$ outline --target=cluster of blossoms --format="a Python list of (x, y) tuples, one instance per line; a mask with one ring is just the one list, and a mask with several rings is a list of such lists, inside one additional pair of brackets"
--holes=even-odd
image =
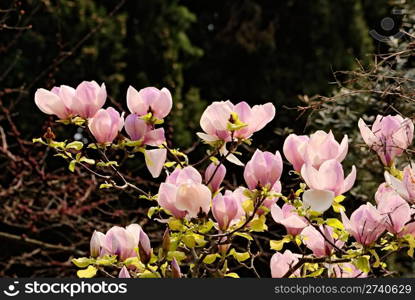
[[(364, 277), (388, 272), (386, 262), (380, 258), (380, 253), (385, 257), (401, 248), (408, 248), (408, 255), (412, 257), (415, 246), (415, 170), (410, 164), (401, 171), (396, 168), (395, 161), (412, 143), (414, 127), (412, 121), (398, 116), (378, 116), (370, 129), (361, 119), (358, 125), (366, 145), (376, 152), (385, 168), (385, 182), (380, 185), (372, 203), (363, 204), (350, 214), (349, 219), (342, 203), (356, 180), (356, 169), (353, 165), (346, 177), (342, 163), (348, 152), (348, 137), (344, 136), (339, 144), (332, 132), (317, 131), (309, 136), (290, 134), (283, 144), (284, 157), (293, 167), (294, 179), (300, 186), (285, 196), (282, 192), (283, 159), (278, 150), (274, 153), (255, 149), (250, 159), (244, 163), (243, 155), (237, 150), (244, 144), (249, 148), (253, 134), (266, 126), (275, 116), (275, 106), (270, 103), (251, 107), (245, 102), (234, 104), (230, 101), (212, 102), (201, 115), (200, 126), (203, 131), (197, 134), (209, 148), (205, 158), (192, 165), (185, 153), (167, 146), (163, 128), (159, 126), (172, 109), (172, 97), (168, 90), (148, 87), (138, 91), (130, 86), (127, 92), (127, 106), (131, 114), (125, 118), (112, 107), (102, 109), (106, 99), (105, 84), (99, 86), (95, 81), (82, 83), (75, 89), (62, 85), (51, 90), (39, 89), (35, 95), (35, 103), (44, 113), (56, 115), (63, 124), (74, 124), (91, 133), (96, 140), (85, 148), (82, 142), (56, 142), (51, 134), (35, 140), (55, 149), (58, 155), (68, 160), (71, 172), (77, 164), (105, 180), (102, 188), (133, 189), (155, 204), (148, 210), (148, 218), (167, 226), (158, 248), (152, 248), (148, 236), (137, 223), (124, 227), (114, 226), (105, 233), (94, 231), (90, 244), (90, 257), (74, 258), (73, 263), (83, 269), (78, 271), (79, 277), (92, 277), (99, 271), (107, 275), (116, 270), (119, 277), (238, 277), (231, 264), (241, 264), (259, 275), (255, 268), (255, 258), (262, 253), (252, 253), (251, 247), (257, 232), (268, 232), (268, 220), (285, 227), (286, 233), (280, 240), (270, 240), (269, 248), (275, 252), (270, 259), (271, 277)], [(111, 150), (123, 150), (129, 155), (139, 152), (144, 153), (147, 167), (153, 177), (159, 177), (164, 169), (167, 176), (160, 185), (156, 196), (149, 195), (133, 183), (127, 181), (118, 168), (118, 162), (109, 160)], [(245, 185), (235, 185), (225, 180), (229, 176), (225, 163), (233, 163), (242, 170)], [(99, 162), (88, 156), (88, 151), (98, 151)], [(119, 134), (124, 127), (129, 139)], [(118, 185), (112, 175), (122, 180), (123, 185)], [(244, 239), (246, 251), (240, 252)], [(246, 262), (251, 259), (250, 268)], [(106, 167), (111, 174), (105, 173)]]
[[(165, 142), (164, 128), (155, 128), (156, 125), (163, 123), (163, 119), (168, 115), (172, 107), (172, 98), (168, 89), (164, 88), (160, 90), (153, 87), (144, 88), (138, 91), (131, 85), (127, 91), (127, 104), (130, 114), (124, 119), (124, 113), (120, 113), (112, 107), (103, 109), (107, 96), (105, 84), (99, 85), (94, 81), (84, 81), (75, 88), (64, 85), (53, 88), (49, 91), (45, 89), (38, 89), (35, 94), (35, 102), (41, 111), (47, 114), (55, 115), (64, 121), (70, 120), (78, 124), (88, 119), (88, 128), (98, 144), (103, 145), (111, 144), (122, 130), (124, 128), (131, 141), (130, 145), (141, 146), (151, 146), (158, 147)], [(166, 159), (167, 149), (152, 149), (145, 151), (147, 166), (153, 177), (158, 177)]]

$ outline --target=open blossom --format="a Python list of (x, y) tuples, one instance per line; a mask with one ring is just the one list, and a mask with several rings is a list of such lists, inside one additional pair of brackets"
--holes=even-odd
[(404, 168), (402, 181), (395, 177), (386, 171), (385, 172), (385, 179), (388, 184), (402, 197), (407, 201), (411, 203), (415, 203), (415, 171), (410, 164)]
[(219, 190), (220, 186), (222, 183), (226, 174), (226, 167), (222, 164), (218, 165), (212, 162), (207, 168), (205, 172), (205, 183), (210, 187), (213, 192)]
[(72, 115), (73, 115), (73, 97), (75, 93), (74, 89), (68, 86), (62, 85), (62, 86), (53, 88), (49, 91), (45, 89), (41, 88), (36, 91), (35, 96), (35, 103), (42, 112), (51, 115), (55, 115), (61, 119), (66, 119)]
[(241, 203), (238, 197), (234, 197), (233, 193), (229, 191), (226, 191), (224, 196), (220, 193), (215, 196), (212, 201), (212, 212), (215, 219), (218, 223), (219, 229), (223, 231), (227, 229), (232, 222), (240, 218), (240, 209)]
[(354, 211), (349, 220), (343, 211), (341, 211), (342, 222), (343, 222), (346, 231), (350, 233), (356, 240), (360, 244), (367, 246), (375, 242), (385, 230), (385, 217), (381, 215), (377, 209), (371, 204), (367, 203), (366, 205), (361, 205), (358, 209)]
[(131, 224), (125, 228), (117, 226), (114, 226), (104, 234), (98, 231), (94, 231), (90, 242), (91, 256), (96, 257), (101, 257), (107, 255), (117, 255), (120, 260), (123, 261), (128, 258), (137, 256), (136, 248), (140, 248), (140, 252), (150, 257), (151, 253), (151, 248), (149, 239), (147, 235), (138, 224)]
[(390, 232), (394, 234), (398, 234), (404, 230), (405, 225), (411, 218), (411, 210), (409, 204), (403, 199), (395, 192), (391, 189), (381, 185), (378, 190), (376, 194), (375, 198), (377, 202), (377, 208), (380, 214), (385, 217), (385, 223), (386, 229)]
[(398, 115), (394, 116), (391, 115), (385, 116), (378, 115), (371, 129), (370, 129), (361, 118), (358, 123), (362, 137), (366, 144), (377, 153), (382, 162), (386, 166), (391, 166), (395, 157), (401, 155), (406, 148), (412, 143), (413, 138), (414, 126), (411, 120), (405, 117), (405, 119)]
[(122, 130), (124, 123), (123, 118), (114, 108), (110, 107), (106, 109), (100, 109), (93, 118), (91, 118), (88, 125), (91, 132), (95, 138), (99, 143), (112, 143), (117, 136), (118, 132)]
[[(298, 263), (298, 255), (294, 254), (289, 250), (285, 250), (285, 252), (283, 253), (278, 252), (273, 255), (270, 262), (271, 274), (272, 278), (281, 278), (293, 267)], [(300, 275), (300, 270), (298, 269), (292, 274), (295, 276), (299, 277)]]
[(158, 119), (162, 119), (166, 117), (170, 112), (172, 108), (172, 97), (169, 90), (167, 88), (163, 88), (160, 90), (154, 87), (147, 87), (142, 89), (138, 92), (133, 86), (129, 86), (127, 93), (127, 105), (130, 112), (139, 116), (142, 116), (150, 113)]
[(312, 166), (308, 164), (304, 164), (301, 170), (301, 174), (305, 182), (310, 188), (310, 190), (305, 191), (303, 195), (303, 203), (314, 211), (323, 212), (328, 209), (329, 209), (335, 196), (343, 194), (351, 189), (356, 179), (356, 169), (354, 165), (350, 174), (345, 179), (342, 165), (337, 160), (333, 159), (323, 162), (319, 169), (316, 169)]
[(346, 135), (343, 138), (340, 144), (336, 141), (331, 130), (329, 133), (319, 130), (309, 136), (298, 136), (294, 134), (290, 134), (285, 140), (283, 148), (284, 154), (287, 159), (293, 166), (296, 171), (300, 171), (304, 163), (306, 163), (318, 169), (322, 163), (328, 160), (334, 159), (340, 162), (344, 160), (348, 150), (348, 139)]
[(339, 278), (365, 278), (369, 275), (368, 274), (359, 270), (356, 266), (351, 263), (341, 263), (337, 264), (331, 265), (330, 266), (329, 272), (333, 275), (330, 277)]
[(199, 172), (194, 167), (189, 166), (182, 169), (178, 168), (167, 177), (165, 182), (160, 185), (158, 196), (158, 201), (159, 205), (171, 213), (174, 217), (181, 218), (187, 216), (194, 219), (201, 211), (207, 214), (210, 210), (211, 196), (211, 192), (208, 187), (202, 184), (202, 178)]
[[(339, 248), (343, 247), (344, 242), (333, 237), (333, 230), (331, 227), (324, 225), (319, 226), (321, 234), (317, 229), (310, 225), (302, 230), (301, 234), (303, 241), (307, 248), (311, 250), (316, 257), (320, 257), (327, 256), (331, 255), (333, 248), (332, 244)], [(322, 232), (324, 235), (323, 237)], [(330, 241), (331, 243), (327, 242)]]
[(302, 167), (301, 174), (304, 179), (306, 183), (311, 189), (316, 190), (321, 190), (332, 191), (336, 196), (344, 193), (350, 190), (355, 182), (356, 176), (356, 169), (354, 165), (350, 174), (344, 179), (344, 173), (342, 165), (336, 160), (332, 159), (324, 162), (319, 169), (316, 169), (310, 165), (306, 164)]
[(94, 117), (98, 110), (102, 108), (105, 103), (107, 95), (106, 88), (104, 82), (100, 87), (96, 81), (84, 81), (79, 84), (75, 90), (74, 95), (72, 99), (73, 103), (72, 109), (75, 115), (78, 115), (83, 118), (90, 118)]
[(163, 128), (159, 128), (155, 129), (137, 116), (136, 114), (131, 114), (126, 117), (125, 122), (125, 129), (127, 133), (132, 141), (141, 141), (143, 145), (158, 146), (165, 142), (165, 133)]
[(294, 236), (300, 233), (308, 224), (305, 218), (298, 215), (294, 206), (286, 203), (281, 208), (276, 204), (271, 205), (271, 213), (272, 217), (276, 223), (283, 225), (286, 229), (288, 234), (290, 234)]
[(241, 102), (235, 105), (229, 101), (221, 101), (219, 102), (214, 102), (206, 108), (201, 117), (200, 124), (201, 127), (205, 133), (198, 133), (199, 137), (209, 142), (218, 140), (229, 141), (231, 140), (231, 131), (228, 126), (240, 122), (246, 124), (241, 128), (234, 131), (234, 137), (243, 139), (248, 138), (255, 132), (260, 130), (275, 117), (275, 107), (271, 102), (264, 105), (256, 105), (251, 108), (246, 102)]
[(274, 154), (267, 151), (263, 152), (257, 149), (251, 159), (246, 165), (244, 171), (244, 178), (247, 185), (250, 189), (256, 189), (258, 186), (271, 188), (280, 178), (282, 173), (283, 165), (281, 156), (278, 151)]

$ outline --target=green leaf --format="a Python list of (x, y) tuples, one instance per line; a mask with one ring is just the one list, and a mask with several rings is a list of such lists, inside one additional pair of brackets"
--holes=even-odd
[(242, 207), (245, 212), (245, 213), (249, 213), (253, 212), (254, 208), (253, 200), (252, 199), (248, 199), (246, 200), (242, 203)]
[(191, 234), (187, 234), (182, 237), (182, 240), (186, 246), (190, 248), (194, 248), (196, 245), (195, 237), (190, 233)]
[(198, 231), (201, 233), (207, 233), (212, 229), (214, 225), (213, 221), (209, 220), (203, 224), (199, 226)]
[(118, 162), (117, 161), (113, 161), (105, 162), (101, 161), (97, 163), (96, 166), (99, 167), (108, 167), (114, 165), (114, 166), (118, 166)]
[(138, 276), (140, 277), (138, 278), (159, 278), (161, 277), (159, 273), (157, 272), (152, 272), (148, 270), (146, 270)]
[(69, 164), (68, 169), (72, 172), (74, 172), (76, 163), (77, 163), (76, 160), (72, 160)]
[(95, 262), (95, 260), (90, 258), (84, 257), (80, 257), (82, 258), (76, 258), (72, 259), (72, 263), (76, 265), (76, 266), (80, 268), (84, 268)]
[(260, 217), (253, 220), (249, 223), (249, 226), (251, 231), (260, 232), (266, 231), (268, 228), (268, 227), (265, 222), (266, 222), (266, 218), (265, 215), (261, 215)]
[(225, 277), (236, 278), (240, 278), (238, 274), (234, 272), (230, 273), (225, 274)]
[(102, 189), (107, 189), (113, 187), (113, 185), (108, 183), (102, 183), (104, 184), (100, 184), (99, 188)]
[(325, 269), (323, 268), (319, 268), (319, 269), (311, 273), (306, 275), (305, 277), (310, 277), (314, 278), (319, 276), (323, 273)]
[(238, 252), (234, 249), (231, 249), (231, 250), (228, 255), (228, 256), (230, 255), (234, 257), (238, 262), (242, 262), (250, 258), (250, 254), (247, 252)]
[(290, 236), (286, 236), (281, 240), (270, 240), (270, 248), (273, 250), (279, 251), (283, 248), (284, 244), (290, 242), (291, 240)]
[(247, 233), (240, 232), (236, 232), (233, 234), (244, 238), (251, 241), (253, 240), (252, 236)]
[(184, 227), (182, 223), (182, 220), (174, 218), (170, 218), (168, 225), (171, 230), (178, 231), (182, 231)]
[(114, 264), (118, 261), (117, 260), (116, 256), (109, 256), (107, 255), (102, 258), (97, 259), (96, 262), (97, 265), (109, 266)]
[(90, 159), (86, 157), (81, 157), (80, 160), (80, 162), (84, 162), (91, 165), (95, 164), (95, 160), (94, 159)]
[(87, 269), (77, 271), (77, 276), (80, 278), (91, 278), (95, 276), (97, 272), (97, 268), (91, 265), (90, 264)]
[(40, 138), (33, 138), (32, 141), (32, 143), (40, 143), (44, 145), (47, 145), (47, 143), (42, 140), (44, 139)]
[(184, 252), (180, 251), (169, 251), (167, 255), (167, 259), (172, 262), (173, 258), (176, 258), (177, 261), (181, 261), (185, 259), (186, 258), (186, 254)]
[(159, 211), (160, 209), (160, 207), (156, 206), (154, 207), (150, 207), (147, 213), (148, 218), (150, 218), (151, 219), (154, 214), (155, 213)]
[(326, 224), (330, 226), (331, 227), (339, 229), (344, 230), (344, 227), (343, 223), (339, 220), (335, 218), (330, 218), (326, 220)]
[(409, 248), (407, 252), (408, 256), (410, 256), (412, 259), (414, 255), (415, 243), (415, 236), (411, 235), (412, 234), (408, 234), (404, 236), (404, 238), (408, 243)]
[(356, 259), (352, 260), (352, 263), (361, 271), (366, 273), (370, 272), (371, 269), (370, 265), (369, 260), (370, 257), (367, 255), (363, 255), (365, 256), (361, 256)]
[(172, 167), (176, 165), (176, 162), (174, 161), (170, 161), (172, 162), (167, 162), (163, 165), (168, 168)]
[(82, 118), (78, 116), (76, 117), (71, 120), (73, 124), (78, 125), (76, 126), (80, 126), (84, 124), (85, 123), (85, 119)]
[(204, 263), (207, 264), (211, 264), (216, 261), (216, 259), (220, 257), (220, 254), (216, 253), (212, 254), (208, 254), (203, 260)]
[(333, 210), (337, 213), (340, 213), (340, 211), (345, 211), (345, 207), (342, 205), (336, 202), (333, 202), (332, 205)]
[(74, 149), (79, 151), (80, 150), (83, 148), (83, 143), (79, 141), (74, 141), (70, 143), (65, 146), (65, 149)]

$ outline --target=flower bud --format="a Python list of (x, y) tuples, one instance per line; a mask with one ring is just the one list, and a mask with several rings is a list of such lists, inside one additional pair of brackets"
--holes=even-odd
[(123, 266), (119, 273), (118, 278), (131, 278), (131, 277), (127, 268), (125, 267), (127, 266)]
[(103, 241), (105, 237), (105, 235), (101, 232), (95, 230), (93, 233), (93, 234), (90, 241), (90, 253), (91, 257), (98, 257), (100, 254), (101, 249)]
[(216, 192), (220, 187), (226, 174), (226, 168), (223, 164), (217, 165), (216, 164), (212, 162), (208, 167), (205, 172), (205, 181), (208, 185), (212, 192)]
[(173, 258), (172, 262), (171, 263), (172, 277), (175, 278), (180, 278), (182, 277), (182, 273), (181, 272), (180, 267), (176, 259), (177, 258)]
[(249, 162), (246, 164), (244, 172), (244, 178), (247, 185), (250, 189), (256, 189), (258, 186), (263, 187), (267, 186), (270, 190), (274, 185), (280, 178), (282, 171), (283, 167), (281, 155), (278, 151), (274, 154), (267, 152), (263, 152), (257, 149)]
[(104, 144), (107, 143), (112, 143), (117, 136), (119, 131), (123, 128), (124, 120), (114, 108), (110, 107), (106, 109), (100, 109), (92, 119), (91, 117), (89, 124), (89, 128), (91, 132), (99, 144), (100, 143)]

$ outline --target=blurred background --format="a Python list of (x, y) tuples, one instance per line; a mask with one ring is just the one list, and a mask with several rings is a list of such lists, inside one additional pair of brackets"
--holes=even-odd
[[(346, 205), (353, 207), (372, 200), (377, 185), (382, 182), (382, 170), (375, 157), (363, 149), (356, 130), (358, 117), (379, 113), (403, 113), (411, 118), (414, 110), (408, 98), (413, 99), (413, 38), (409, 35), (399, 35), (401, 29), (412, 32), (414, 22), (413, 1), (361, 0), (277, 0), (213, 0), (209, 1), (175, 0), (131, 0), (119, 1), (59, 0), (29, 0), (23, 1), (1, 0), (0, 5), (0, 130), (1, 136), (0, 163), (0, 242), (4, 245), (0, 254), (0, 276), (75, 276), (75, 271), (69, 259), (87, 253), (90, 235), (94, 229), (104, 230), (115, 224), (142, 223), (156, 245), (160, 238), (159, 228), (144, 218), (148, 204), (126, 191), (121, 194), (98, 190), (98, 179), (78, 170), (73, 174), (66, 170), (67, 164), (42, 147), (32, 145), (32, 138), (42, 136), (47, 127), (52, 127), (60, 140), (72, 137), (75, 132), (58, 126), (35, 106), (33, 96), (37, 87), (49, 88), (62, 84), (75, 86), (85, 79), (105, 82), (109, 96), (107, 104), (127, 112), (125, 97), (129, 84), (138, 89), (148, 86), (168, 87), (174, 97), (174, 108), (166, 123), (169, 142), (184, 151), (190, 151), (199, 145), (195, 134), (199, 129), (199, 117), (209, 103), (220, 100), (245, 101), (252, 105), (273, 101), (278, 111), (272, 124), (256, 135), (254, 145), (264, 150), (281, 150), (284, 138), (290, 133), (305, 134), (317, 129), (332, 130), (339, 139), (344, 133), (353, 139), (347, 165), (356, 164), (360, 169), (358, 186), (347, 199)], [(156, 193), (158, 184), (151, 180), (141, 161), (136, 161), (125, 168), (134, 181)], [(401, 261), (398, 255), (390, 260), (400, 276), (415, 276), (413, 261)], [(262, 276), (269, 276), (268, 263), (270, 257), (264, 250)], [(405, 51), (389, 58), (385, 64), (378, 65), (378, 56)], [(199, 157), (207, 149), (202, 147), (194, 156)]]

